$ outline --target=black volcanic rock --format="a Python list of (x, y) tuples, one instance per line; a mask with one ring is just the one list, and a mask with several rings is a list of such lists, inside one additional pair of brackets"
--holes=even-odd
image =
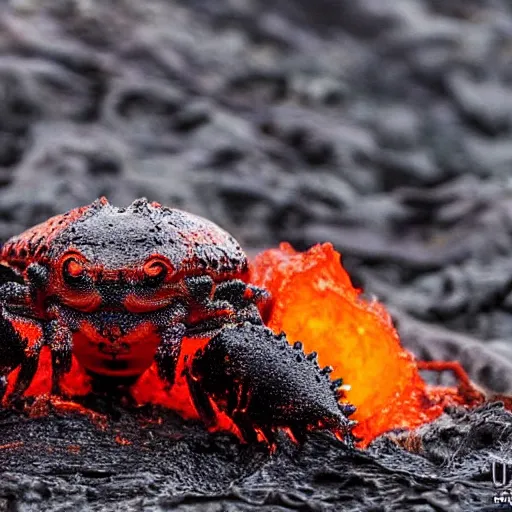
[(491, 459), (507, 457), (506, 445), (511, 442), (512, 416), (498, 404), (487, 406), (469, 414), (459, 409), (452, 410), (432, 424), (418, 430), (414, 444), (418, 447), (417, 454), (403, 449), (409, 435), (399, 433), (386, 436), (374, 442), (368, 451), (340, 449), (340, 443), (326, 434), (315, 434), (299, 449), (283, 437), (276, 453), (272, 455), (263, 447), (241, 445), (229, 435), (207, 433), (201, 425), (184, 421), (171, 412), (153, 408), (128, 409), (95, 398), (87, 404), (112, 415), (106, 427), (102, 429), (85, 416), (54, 413), (37, 419), (30, 419), (19, 413), (3, 412), (0, 421), (1, 434), (0, 459), (2, 470), (0, 482), (0, 504), (8, 510), (44, 508), (49, 511), (66, 509), (115, 510), (168, 509), (184, 511), (251, 510), (349, 510), (360, 511), (379, 510), (481, 510), (492, 503)]

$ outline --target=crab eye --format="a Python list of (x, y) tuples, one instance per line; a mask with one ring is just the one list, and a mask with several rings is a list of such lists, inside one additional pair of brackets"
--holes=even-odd
[(85, 266), (83, 262), (74, 257), (70, 257), (64, 261), (62, 269), (63, 275), (64, 280), (67, 284), (76, 286), (85, 282), (87, 275)]
[(143, 267), (143, 271), (148, 281), (154, 284), (158, 284), (164, 280), (168, 272), (168, 265), (164, 261), (157, 259), (153, 259), (146, 262)]

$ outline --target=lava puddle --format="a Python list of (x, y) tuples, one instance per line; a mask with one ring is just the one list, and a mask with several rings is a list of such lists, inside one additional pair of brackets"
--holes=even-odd
[[(250, 283), (270, 290), (273, 300), (262, 313), (267, 325), (276, 333), (286, 332), (289, 343), (300, 340), (306, 352), (317, 351), (320, 366), (329, 365), (333, 367), (332, 379), (342, 378), (347, 388), (345, 400), (355, 405), (357, 410), (353, 417), (358, 423), (353, 432), (361, 440), (359, 446), (364, 447), (381, 434), (394, 429), (412, 429), (439, 417), (447, 405), (476, 406), (486, 401), (484, 395), (474, 388), (459, 363), (429, 362), (416, 361), (413, 355), (403, 348), (389, 314), (383, 306), (375, 300), (364, 300), (361, 290), (354, 288), (348, 274), (341, 265), (340, 256), (329, 243), (315, 246), (303, 253), (296, 252), (288, 243), (282, 243), (279, 248), (264, 251), (251, 262)], [(198, 419), (182, 373), (185, 358), (207, 343), (208, 339), (185, 339), (176, 374), (176, 382), (170, 393), (159, 378), (153, 364), (129, 391), (139, 405), (150, 403), (162, 405), (175, 410), (188, 419)], [(51, 363), (49, 351), (43, 348), (36, 376), (25, 396), (47, 396), (51, 386)], [(63, 390), (71, 396), (85, 395), (92, 390), (90, 378), (73, 358), (72, 371), (64, 378)], [(422, 369), (437, 371), (452, 370), (460, 380), (457, 388), (427, 385), (419, 374)], [(216, 430), (237, 432), (228, 417), (220, 413)], [(72, 406), (70, 402), (59, 402), (57, 408), (69, 411), (81, 410), (90, 415), (86, 409)], [(9, 376), (9, 393), (16, 378), (17, 370)]]

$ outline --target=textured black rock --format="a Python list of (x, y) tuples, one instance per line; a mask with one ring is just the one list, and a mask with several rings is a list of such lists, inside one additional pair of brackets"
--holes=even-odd
[[(512, 439), (512, 416), (497, 404), (470, 413), (454, 409), (433, 424), (419, 430), (412, 441), (403, 434), (390, 435), (375, 442), (367, 452), (348, 450), (326, 434), (314, 434), (300, 449), (282, 437), (276, 454), (270, 456), (266, 448), (240, 444), (227, 435), (207, 433), (202, 425), (184, 422), (168, 411), (146, 408), (133, 410), (96, 398), (87, 404), (112, 416), (104, 430), (85, 416), (54, 413), (37, 419), (30, 419), (19, 413), (3, 412), (0, 419), (1, 436), (0, 459), (2, 470), (0, 482), (0, 505), (5, 510), (158, 510), (203, 511), (296, 510), (333, 511), (407, 510), (442, 511), (485, 510), (493, 504), (494, 489), (491, 479), (491, 459), (506, 460)], [(409, 443), (414, 447), (414, 453), (401, 447)]]

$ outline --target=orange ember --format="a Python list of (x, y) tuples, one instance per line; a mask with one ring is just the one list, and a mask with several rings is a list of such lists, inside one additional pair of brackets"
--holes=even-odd
[(8, 443), (1, 445), (0, 446), (0, 450), (8, 450), (20, 448), (24, 446), (24, 442), (22, 441), (17, 441), (9, 443)]
[[(353, 433), (362, 439), (361, 446), (365, 446), (381, 433), (398, 428), (413, 428), (438, 417), (446, 405), (482, 403), (484, 397), (473, 388), (464, 372), (457, 363), (418, 363), (408, 351), (401, 347), (399, 337), (385, 308), (375, 300), (365, 300), (358, 289), (354, 288), (348, 275), (340, 263), (340, 256), (330, 244), (318, 245), (303, 253), (296, 252), (289, 244), (283, 243), (280, 248), (265, 251), (256, 257), (251, 266), (251, 283), (269, 290), (272, 295), (272, 303), (264, 313), (267, 325), (277, 333), (284, 331), (290, 343), (302, 341), (307, 352), (316, 351), (321, 365), (330, 365), (335, 369), (331, 378), (342, 378), (350, 388), (346, 393), (346, 400), (358, 407), (354, 417), (359, 423)], [(138, 404), (153, 403), (172, 408), (188, 419), (198, 419), (190, 397), (185, 379), (182, 375), (185, 356), (192, 357), (197, 350), (209, 341), (204, 339), (185, 339), (176, 373), (176, 383), (170, 392), (159, 378), (154, 364), (144, 373), (130, 391)], [(26, 394), (36, 396), (49, 393), (51, 388), (51, 359), (47, 347), (42, 350), (38, 371)], [(71, 396), (84, 395), (91, 391), (90, 378), (73, 357), (72, 371), (64, 377), (63, 390)], [(448, 368), (455, 372), (462, 383), (458, 388), (428, 387), (419, 374), (420, 369), (440, 371)], [(236, 429), (227, 416), (219, 413), (216, 430), (228, 430), (236, 433)], [(26, 326), (16, 325), (22, 334), (29, 339), (29, 347), (41, 334)], [(9, 376), (8, 394), (12, 390), (18, 369)], [(56, 401), (59, 408), (71, 409), (67, 402)], [(123, 445), (130, 442), (119, 436), (118, 442)]]
[[(268, 326), (278, 333), (284, 330), (290, 343), (298, 340), (302, 341), (306, 352), (317, 351), (320, 366), (331, 365), (334, 369), (333, 378), (340, 378), (351, 388), (346, 394), (346, 400), (358, 407), (354, 417), (359, 423), (353, 433), (363, 439), (363, 446), (382, 433), (397, 428), (413, 428), (437, 418), (448, 404), (465, 403), (467, 397), (454, 388), (429, 388), (422, 379), (414, 357), (401, 347), (399, 337), (385, 308), (374, 300), (363, 300), (361, 291), (353, 287), (349, 277), (340, 262), (340, 256), (330, 244), (317, 245), (304, 253), (298, 253), (289, 244), (283, 243), (279, 249), (268, 250), (257, 256), (252, 265), (251, 282), (270, 291), (274, 300), (270, 310), (265, 312)], [(482, 397), (477, 393), (476, 400)]]

